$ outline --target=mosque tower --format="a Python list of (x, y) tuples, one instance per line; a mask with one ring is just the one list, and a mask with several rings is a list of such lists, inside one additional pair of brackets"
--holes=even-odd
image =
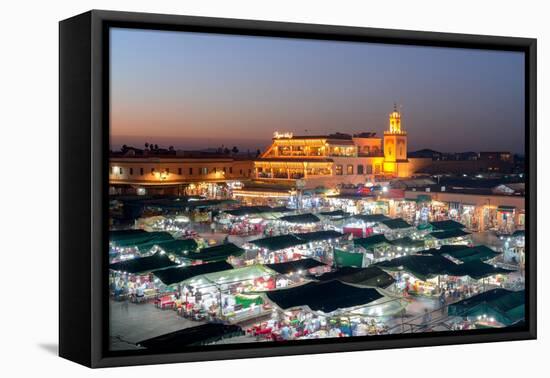
[(407, 134), (402, 127), (401, 122), (401, 114), (397, 109), (397, 105), (394, 103), (394, 109), (389, 115), (389, 130), (385, 131), (383, 143), (384, 149), (384, 173), (392, 173), (398, 175), (398, 163), (403, 163), (407, 162)]

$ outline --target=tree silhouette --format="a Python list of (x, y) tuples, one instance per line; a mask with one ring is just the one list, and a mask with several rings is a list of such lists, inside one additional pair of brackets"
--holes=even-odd
[(232, 151), (233, 154), (238, 154), (239, 150), (236, 146), (233, 146)]

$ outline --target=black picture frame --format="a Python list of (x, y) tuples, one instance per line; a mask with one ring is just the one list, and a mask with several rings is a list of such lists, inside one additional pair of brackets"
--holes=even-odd
[[(457, 344), (536, 339), (536, 303), (536, 39), (335, 26), (152, 14), (93, 10), (60, 22), (59, 79), (60, 174), (59, 275), (59, 356), (90, 367), (102, 367), (259, 357)], [(392, 335), (308, 342), (286, 342), (279, 344), (245, 344), (233, 346), (193, 347), (186, 352), (171, 354), (121, 353), (108, 352), (106, 347), (108, 314), (107, 295), (107, 263), (104, 251), (107, 245), (108, 205), (109, 102), (108, 29), (113, 26), (146, 29), (174, 30), (329, 40), (356, 41), (497, 50), (520, 51), (525, 52), (525, 110), (526, 170), (528, 178), (526, 182), (526, 292), (526, 321), (524, 326), (502, 330), (480, 330), (439, 334)]]

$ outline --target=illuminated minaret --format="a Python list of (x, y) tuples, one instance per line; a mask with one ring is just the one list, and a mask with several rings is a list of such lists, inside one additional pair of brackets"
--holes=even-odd
[(394, 110), (389, 116), (389, 130), (384, 132), (384, 172), (398, 174), (398, 167), (396, 163), (403, 162), (407, 162), (407, 133), (402, 129), (401, 122), (401, 114), (397, 109), (397, 105), (394, 103)]

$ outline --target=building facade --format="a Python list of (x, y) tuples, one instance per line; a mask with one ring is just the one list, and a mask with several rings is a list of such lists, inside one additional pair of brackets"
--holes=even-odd
[(190, 157), (172, 155), (168, 156), (110, 156), (109, 181), (111, 194), (185, 194), (194, 194), (189, 191), (200, 186), (208, 188), (218, 184), (231, 183), (238, 181), (247, 180), (253, 177), (253, 160), (237, 159), (233, 157)]
[(407, 134), (401, 126), (401, 114), (395, 109), (389, 116), (389, 127), (382, 138), (368, 132), (352, 135), (338, 133), (329, 135), (313, 136), (295, 136), (291, 133), (275, 133), (271, 144), (263, 154), (254, 163), (254, 172), (257, 180), (268, 182), (286, 182), (291, 184), (299, 179), (305, 187), (312, 188), (320, 186), (331, 187), (340, 184), (359, 184), (374, 180), (376, 176), (408, 177), (418, 168), (429, 163), (429, 159), (407, 159)]

